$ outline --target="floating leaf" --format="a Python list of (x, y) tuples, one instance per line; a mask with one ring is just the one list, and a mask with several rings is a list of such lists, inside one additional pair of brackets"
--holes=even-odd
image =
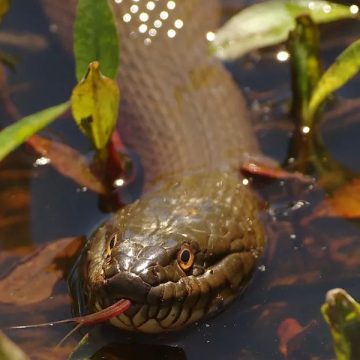
[(117, 33), (113, 15), (107, 0), (78, 0), (77, 13), (74, 28), (74, 49), (76, 64), (76, 75), (79, 82), (82, 79), (90, 62), (97, 61), (101, 63), (104, 74), (109, 77), (115, 79), (119, 64), (119, 46)]
[(37, 153), (50, 160), (50, 164), (61, 174), (72, 179), (77, 183), (97, 193), (102, 194), (106, 194), (106, 187), (92, 172), (88, 164), (86, 157), (68, 145), (47, 139), (38, 135), (34, 135), (28, 139), (27, 143), (31, 145)]
[(100, 66), (98, 62), (92, 62), (89, 66), (88, 72), (84, 79), (74, 88), (71, 99), (73, 115), (78, 125), (83, 132), (98, 150), (103, 149), (108, 142), (116, 123), (119, 103), (119, 90), (115, 81), (102, 75), (99, 68)]
[(14, 343), (9, 339), (1, 332), (0, 333), (0, 359), (5, 360), (29, 360), (28, 356)]
[(225, 60), (230, 60), (239, 57), (252, 50), (263, 47), (277, 44), (286, 40), (289, 32), (295, 27), (295, 18), (303, 14), (307, 14), (311, 16), (315, 23), (323, 23), (346, 18), (355, 17), (350, 11), (349, 6), (341, 5), (326, 1), (314, 0), (273, 0), (254, 5), (245, 9), (233, 17), (218, 30), (212, 45), (215, 52), (218, 57)]
[(0, 302), (18, 305), (26, 305), (40, 302), (47, 299), (52, 293), (54, 285), (63, 277), (63, 269), (59, 266), (61, 262), (68, 260), (76, 254), (83, 244), (82, 237), (60, 239), (47, 245), (39, 250), (32, 256), (30, 256), (17, 265), (7, 276), (0, 280)]
[(333, 289), (327, 292), (325, 303), (321, 306), (321, 311), (327, 324), (329, 325), (333, 341), (335, 352), (338, 360), (355, 360), (360, 359), (360, 344), (359, 340), (360, 336), (360, 304), (355, 301), (344, 289)]
[(342, 86), (351, 78), (359, 72), (360, 68), (360, 40), (357, 40), (341, 53), (336, 60), (335, 63), (330, 66), (320, 79), (312, 95), (309, 105), (309, 117), (308, 121), (312, 121), (313, 118), (318, 108), (330, 94)]
[(63, 113), (69, 108), (69, 101), (64, 103), (60, 104), (23, 118), (12, 125), (9, 126), (0, 132), (0, 160), (1, 160), (12, 151), (20, 145), (27, 139), (31, 136), (39, 131), (50, 123)]

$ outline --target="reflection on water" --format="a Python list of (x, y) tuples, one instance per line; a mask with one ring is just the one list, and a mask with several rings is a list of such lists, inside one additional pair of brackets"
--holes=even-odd
[[(221, 314), (179, 332), (152, 336), (124, 333), (109, 326), (97, 326), (80, 331), (71, 339), (68, 348), (53, 358), (63, 358), (87, 330), (90, 334), (90, 351), (93, 358), (156, 359), (271, 359), (282, 359), (279, 349), (279, 327), (294, 320), (304, 329), (291, 344), (293, 359), (332, 358), (330, 337), (318, 311), (327, 290), (334, 287), (344, 287), (356, 298), (360, 298), (359, 275), (360, 263), (359, 222), (323, 217), (308, 220), (315, 208), (326, 195), (320, 187), (301, 184), (295, 181), (275, 181), (248, 179), (270, 203), (272, 217), (268, 222), (269, 246), (256, 274), (247, 291)], [(98, 210), (98, 198), (91, 193), (81, 191), (76, 184), (60, 176), (46, 164), (46, 159), (36, 157), (23, 148), (0, 165), (1, 194), (0, 199), (0, 271), (4, 272), (15, 260), (32, 251), (34, 246), (60, 237), (90, 233), (106, 216)], [(13, 100), (24, 114), (59, 102), (67, 98), (74, 82), (72, 61), (62, 51), (35, 2), (14, 0), (12, 10), (4, 25), (4, 29), (24, 31), (29, 29), (46, 37), (50, 47), (45, 51), (35, 53), (21, 52), (22, 60), (9, 81), (11, 86), (28, 83), (32, 91), (14, 92)], [(280, 161), (286, 158), (289, 135), (293, 125), (284, 115), (284, 104), (289, 92), (288, 53), (281, 48), (253, 54), (240, 61), (228, 65), (237, 81), (246, 89), (251, 108), (257, 113), (255, 125), (264, 152)], [(72, 308), (65, 281), (58, 283), (50, 299), (39, 304), (15, 308), (10, 304), (0, 304), (0, 325), (35, 323), (71, 317)], [(349, 125), (345, 127), (332, 125), (324, 130), (325, 143), (340, 162), (359, 172), (358, 146), (360, 127), (358, 120), (359, 106), (354, 106), (352, 111), (344, 111), (338, 121)], [(135, 1), (122, 17), (125, 22), (137, 21), (139, 33), (146, 39), (155, 38), (161, 31), (171, 38), (187, 24), (171, 15), (177, 2), (167, 1), (167, 8), (155, 19), (151, 11), (158, 5), (156, 1)], [(47, 353), (72, 327), (67, 325), (61, 327), (7, 332), (11, 337), (35, 358)], [(323, 37), (342, 41), (321, 49), (327, 65), (349, 42), (348, 35), (360, 35), (359, 25), (351, 21), (323, 27)], [(75, 127), (66, 119), (52, 126), (51, 133), (85, 152), (88, 146)], [(338, 94), (345, 98), (359, 98), (359, 79), (355, 79)], [(352, 5), (352, 12), (358, 11), (358, 5)], [(207, 33), (210, 42), (214, 33)], [(297, 204), (295, 212), (290, 204)]]

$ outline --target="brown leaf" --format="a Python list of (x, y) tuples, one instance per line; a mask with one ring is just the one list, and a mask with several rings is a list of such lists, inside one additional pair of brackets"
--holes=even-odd
[(57, 281), (63, 277), (63, 271), (62, 266), (63, 262), (74, 256), (79, 250), (83, 244), (82, 237), (71, 237), (69, 238), (63, 238), (50, 243), (39, 250), (31, 256), (27, 257), (14, 268), (7, 276), (0, 280), (0, 302), (7, 303), (11, 303), (17, 305), (26, 305), (40, 302), (48, 298), (52, 293), (53, 288)]
[(356, 178), (350, 183), (340, 187), (331, 195), (327, 198), (322, 201), (315, 209), (313, 213), (308, 217), (303, 220), (303, 223), (306, 224), (318, 218), (325, 217), (340, 217), (348, 219), (353, 219), (360, 218), (360, 178)]
[(63, 175), (69, 177), (79, 184), (97, 193), (103, 194), (107, 193), (105, 187), (101, 182), (91, 171), (88, 165), (85, 157), (74, 149), (64, 144), (47, 139), (38, 135), (34, 135), (26, 141), (40, 154), (50, 159), (52, 166)]

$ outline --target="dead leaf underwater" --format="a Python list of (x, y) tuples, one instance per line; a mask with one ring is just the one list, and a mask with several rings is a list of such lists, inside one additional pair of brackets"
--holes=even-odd
[(57, 240), (46, 245), (38, 250), (33, 254), (23, 259), (5, 276), (0, 281), (0, 302), (22, 306), (40, 302), (50, 297), (56, 283), (63, 278), (64, 270), (73, 257), (79, 251), (83, 244), (83, 237), (69, 237)]

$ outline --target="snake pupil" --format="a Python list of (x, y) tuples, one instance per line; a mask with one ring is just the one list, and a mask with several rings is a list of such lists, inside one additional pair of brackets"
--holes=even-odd
[(111, 239), (109, 245), (109, 246), (111, 250), (116, 244), (117, 240), (117, 234), (114, 234)]
[(184, 250), (181, 254), (181, 261), (186, 264), (190, 259), (190, 254), (189, 250)]

